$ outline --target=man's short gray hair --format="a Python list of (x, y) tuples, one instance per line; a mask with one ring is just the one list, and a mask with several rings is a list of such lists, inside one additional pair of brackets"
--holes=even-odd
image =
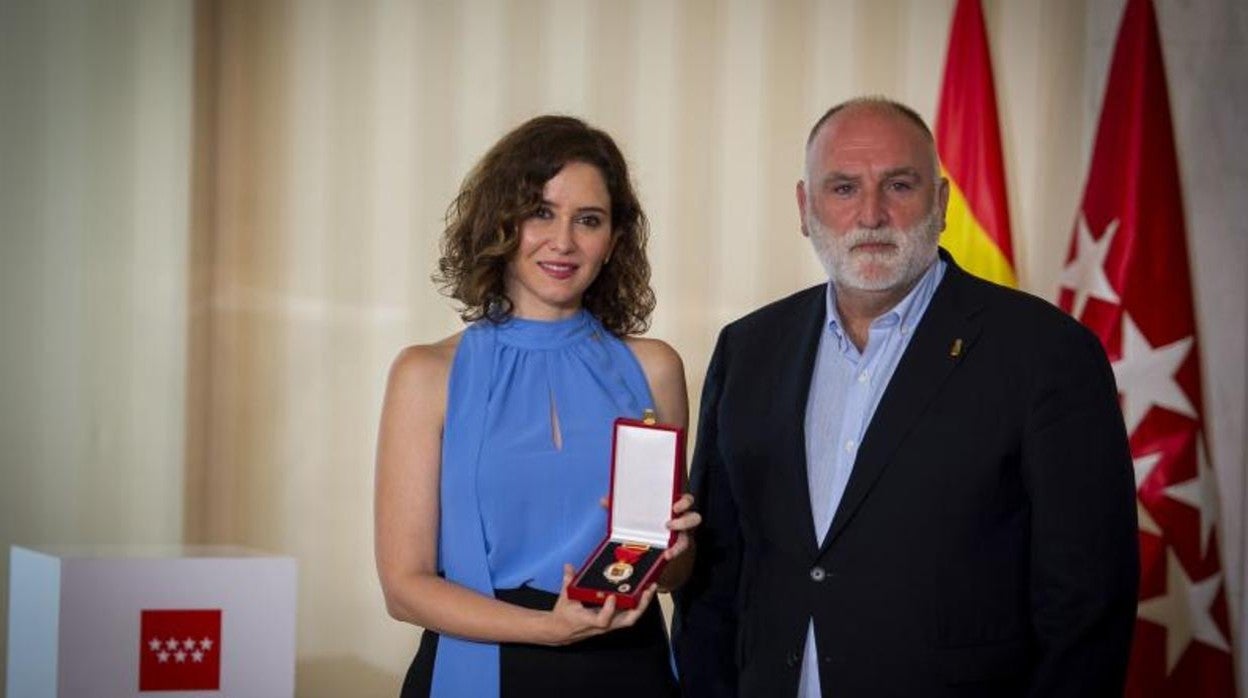
[(853, 98), (837, 104), (826, 111), (815, 123), (809, 133), (806, 143), (806, 161), (807, 178), (809, 178), (809, 148), (822, 128), (837, 114), (847, 109), (863, 109), (888, 111), (900, 116), (917, 126), (930, 146), (935, 167), (934, 181), (940, 181), (940, 164), (934, 136), (931, 130), (922, 117), (912, 108), (900, 102), (881, 95), (868, 95)]

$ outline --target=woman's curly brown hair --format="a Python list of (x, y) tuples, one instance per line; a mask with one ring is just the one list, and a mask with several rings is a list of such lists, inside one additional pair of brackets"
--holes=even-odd
[(582, 305), (617, 337), (645, 332), (656, 301), (649, 283), (650, 268), (645, 252), (649, 226), (632, 186), (624, 157), (609, 135), (573, 117), (547, 115), (531, 119), (504, 136), (469, 173), (447, 211), (437, 272), (432, 276), (442, 292), (461, 303), (460, 317), (468, 323), (484, 318), (497, 323), (510, 318), (514, 306), (505, 293), (504, 278), (508, 262), (518, 247), (520, 225), (540, 209), (545, 184), (570, 162), (581, 162), (595, 166), (603, 177), (610, 197), (612, 233), (616, 241), (609, 263), (604, 265), (583, 296)]

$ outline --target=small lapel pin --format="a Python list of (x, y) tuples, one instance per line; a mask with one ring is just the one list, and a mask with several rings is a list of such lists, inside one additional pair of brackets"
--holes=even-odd
[(956, 338), (951, 347), (949, 353), (950, 358), (957, 358), (961, 355), (963, 348), (963, 340), (960, 338)]

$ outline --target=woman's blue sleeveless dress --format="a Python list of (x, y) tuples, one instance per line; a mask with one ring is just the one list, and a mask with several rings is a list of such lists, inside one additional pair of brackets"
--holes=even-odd
[[(559, 322), (512, 318), (502, 324), (479, 320), (462, 335), (451, 367), (441, 461), (439, 570), (448, 579), (478, 592), (530, 607), (550, 608), (561, 586), (563, 563), (581, 564), (606, 533), (606, 514), (598, 501), (609, 491), (611, 431), (615, 417), (637, 418), (654, 404), (643, 372), (632, 352), (585, 310)], [(596, 695), (667, 695), (675, 691), (661, 616), (655, 603), (637, 627), (561, 648), (483, 643), (427, 632), (404, 685), (403, 696), (549, 695), (552, 690), (584, 688)]]

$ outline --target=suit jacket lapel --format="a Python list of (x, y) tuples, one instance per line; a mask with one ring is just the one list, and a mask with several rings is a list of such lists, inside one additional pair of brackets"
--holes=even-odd
[(778, 352), (781, 368), (776, 374), (775, 395), (780, 397), (778, 414), (766, 422), (776, 427), (775, 439), (777, 476), (780, 480), (782, 500), (772, 503), (784, 521), (783, 529), (796, 532), (794, 540), (802, 542), (802, 549), (812, 560), (818, 547), (814, 528), (807, 475), (805, 420), (806, 406), (821, 332), (826, 323), (826, 286), (820, 286), (825, 291), (814, 297), (809, 308), (793, 324), (795, 353), (786, 356)]
[[(926, 411), (942, 385), (965, 355), (980, 331), (980, 323), (977, 314), (979, 307), (965, 296), (965, 275), (942, 250), (942, 257), (948, 265), (942, 282), (933, 296), (879, 403), (861, 444), (844, 494), (819, 553), (826, 551), (844, 529), (876, 482), (918, 418)], [(960, 343), (956, 352), (952, 351), (956, 341)]]

